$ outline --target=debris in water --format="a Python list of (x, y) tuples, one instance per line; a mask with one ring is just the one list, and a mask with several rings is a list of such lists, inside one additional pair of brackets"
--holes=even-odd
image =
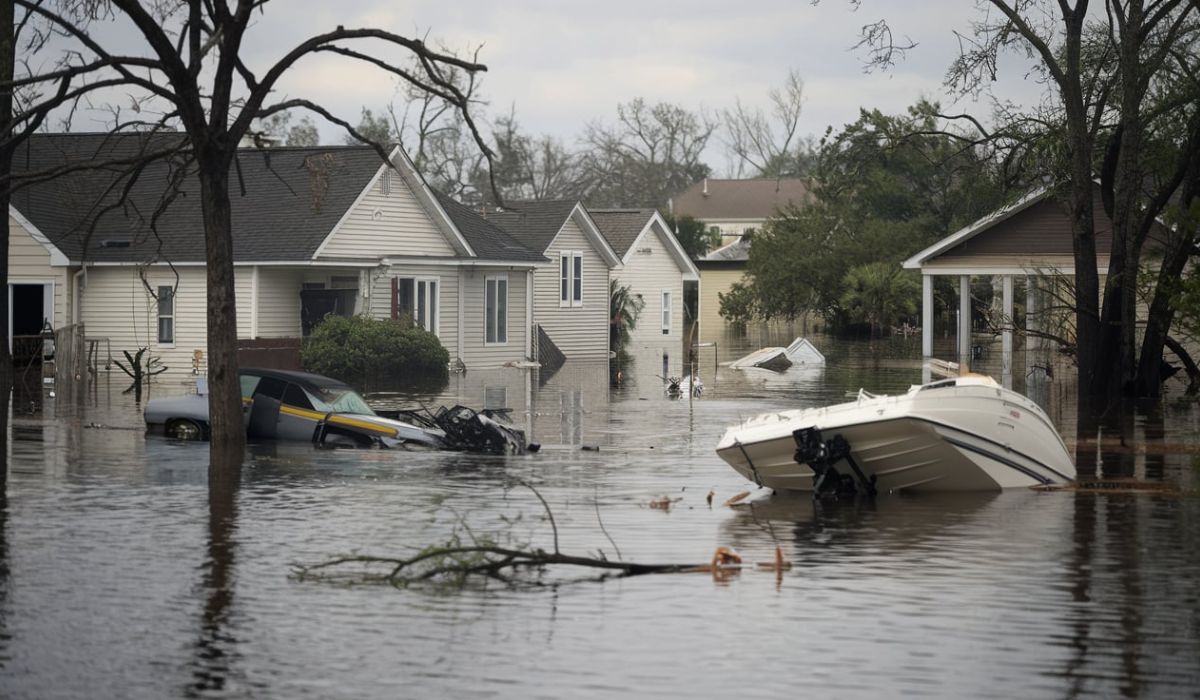
[(715, 494), (715, 490), (711, 489), (706, 496), (707, 505), (711, 508)]
[(1067, 484), (1042, 485), (1030, 487), (1037, 491), (1071, 491), (1079, 493), (1131, 494), (1136, 493), (1151, 493), (1167, 495), (1176, 495), (1181, 493), (1180, 487), (1176, 484), (1170, 482), (1148, 481), (1129, 478), (1106, 478), (1078, 480)]
[(659, 510), (669, 511), (672, 505), (683, 500), (682, 498), (678, 498), (672, 499), (667, 496), (662, 496), (652, 500), (648, 504), (651, 509), (661, 509)]
[(740, 502), (746, 498), (750, 495), (750, 491), (744, 491), (737, 494), (725, 501), (724, 506), (731, 507)]

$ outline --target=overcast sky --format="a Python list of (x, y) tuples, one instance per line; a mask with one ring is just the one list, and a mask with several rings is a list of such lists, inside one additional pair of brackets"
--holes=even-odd
[[(428, 35), (430, 44), (443, 44), (460, 51), (480, 47), (479, 59), (489, 67), (482, 88), (494, 114), (515, 106), (519, 120), (528, 131), (552, 133), (572, 145), (588, 120), (613, 120), (617, 104), (638, 97), (712, 111), (732, 105), (739, 96), (745, 104), (766, 106), (768, 90), (781, 85), (790, 68), (796, 68), (805, 81), (805, 104), (800, 133), (820, 135), (830, 124), (837, 128), (855, 119), (861, 106), (897, 113), (923, 96), (952, 102), (942, 86), (943, 74), (958, 50), (954, 30), (965, 32), (983, 11), (967, 0), (928, 0), (924, 2), (865, 0), (856, 11), (847, 0), (825, 0), (816, 6), (802, 0), (691, 0), (685, 3), (654, 0), (607, 0), (603, 2), (567, 0), (279, 0), (269, 3), (248, 36), (249, 63), (260, 70), (301, 39), (339, 25), (381, 27), (407, 35)], [(301, 61), (279, 88), (282, 95), (314, 99), (354, 123), (362, 107), (383, 108), (396, 93), (394, 80), (384, 72), (330, 55)], [(886, 17), (899, 40), (910, 39), (918, 44), (899, 65), (887, 72), (864, 73), (864, 53), (852, 50), (862, 26)], [(1042, 91), (1015, 60), (1003, 67), (997, 91), (1003, 97), (1031, 103)], [(720, 173), (726, 165), (721, 148), (709, 148), (709, 164)], [(337, 128), (321, 127), (324, 141), (341, 142)], [(961, 107), (985, 115), (987, 104), (964, 102)]]

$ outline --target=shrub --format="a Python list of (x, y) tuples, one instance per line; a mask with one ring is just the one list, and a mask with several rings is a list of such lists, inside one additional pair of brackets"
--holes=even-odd
[(386, 378), (414, 383), (448, 376), (449, 353), (433, 333), (400, 321), (373, 319), (367, 316), (346, 317), (330, 315), (316, 327), (303, 348), (301, 357), (304, 368), (308, 371), (329, 376), (357, 386), (372, 384)]

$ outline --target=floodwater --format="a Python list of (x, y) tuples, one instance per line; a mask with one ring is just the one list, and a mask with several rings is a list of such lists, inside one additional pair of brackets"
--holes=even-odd
[[(922, 379), (912, 342), (839, 342), (818, 338), (830, 365), (781, 375), (713, 370), (711, 349), (700, 354), (705, 393), (695, 400), (670, 400), (662, 392), (660, 357), (640, 357), (611, 391), (603, 367), (567, 366), (548, 379), (511, 369), (454, 376), (441, 396), (378, 395), (380, 404), (445, 401), (511, 406), (514, 418), (547, 446), (540, 454), (507, 458), (428, 453), (317, 450), (301, 445), (251, 445), (239, 486), (208, 489), (206, 446), (143, 437), (138, 410), (116, 376), (100, 384), (81, 416), (47, 401), (40, 414), (16, 409), (6, 501), (0, 503), (0, 697), (11, 698), (313, 697), (512, 698), (667, 697), (1200, 697), (1200, 501), (1195, 494), (1199, 432), (1195, 402), (1175, 398), (1095, 430), (1081, 430), (1065, 367), (1052, 380), (1015, 370), (1018, 389), (1037, 391), (1070, 445), (1076, 445), (1082, 472), (1179, 484), (1184, 494), (1007, 493), (932, 497), (882, 496), (874, 502), (823, 505), (755, 490), (753, 509), (720, 505), (751, 485), (714, 457), (713, 447), (725, 425), (767, 409), (833, 402), (860, 388), (894, 392)], [(706, 563), (718, 546), (734, 548), (749, 562), (771, 561), (777, 544), (794, 567), (782, 575), (753, 569), (719, 582), (703, 572), (581, 582), (553, 573), (538, 587), (477, 583), (460, 589), (341, 586), (290, 578), (291, 564), (320, 562), (347, 552), (400, 557), (466, 532), (551, 549), (554, 533), (536, 496), (519, 482), (533, 484), (552, 509), (562, 552), (655, 563)], [(765, 340), (754, 335), (719, 348), (722, 359)], [(673, 502), (669, 511), (648, 506), (663, 495)]]

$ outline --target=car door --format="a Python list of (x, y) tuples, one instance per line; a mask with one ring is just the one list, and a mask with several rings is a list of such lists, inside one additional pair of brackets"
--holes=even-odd
[(247, 431), (250, 438), (278, 439), (279, 435), (279, 425), (283, 395), (288, 384), (282, 380), (271, 377), (262, 377), (254, 388), (251, 396), (252, 401)]
[(277, 430), (278, 439), (305, 441), (312, 441), (315, 430), (323, 415), (315, 411), (314, 407), (303, 388), (296, 384), (289, 382), (285, 386), (282, 398), (283, 406), (280, 411)]

